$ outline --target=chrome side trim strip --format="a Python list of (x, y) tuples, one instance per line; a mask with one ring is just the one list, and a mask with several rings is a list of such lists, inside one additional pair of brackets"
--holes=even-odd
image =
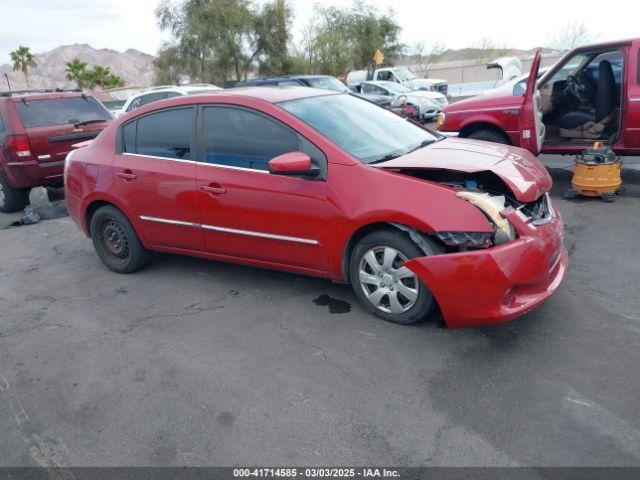
[(123, 152), (122, 155), (125, 156), (129, 156), (147, 158), (152, 159), (163, 160), (167, 161), (183, 163), (196, 164), (195, 160), (187, 160), (156, 156), (140, 154), (136, 154), (127, 152)]
[(202, 228), (206, 230), (211, 230), (241, 235), (258, 237), (279, 240), (300, 243), (313, 245), (317, 245), (320, 243), (315, 240), (295, 237), (272, 234), (234, 229), (210, 225), (202, 225)]
[(265, 170), (253, 169), (249, 168), (232, 166), (219, 164), (210, 163), (202, 162), (197, 162), (198, 166), (210, 167), (214, 167), (234, 170), (250, 172), (264, 174), (269, 174), (270, 172)]
[(457, 137), (459, 136), (459, 132), (455, 131), (438, 131), (438, 133), (446, 137)]
[(217, 231), (227, 233), (271, 239), (313, 245), (317, 245), (320, 243), (317, 240), (295, 237), (259, 232), (242, 230), (210, 225), (202, 225), (195, 223), (188, 222), (141, 215), (139, 218), (144, 221), (196, 228), (201, 228), (207, 230)]
[(152, 222), (183, 226), (197, 228), (202, 226), (200, 224), (175, 220), (160, 218), (148, 216), (141, 215), (139, 218), (144, 221), (148, 221)]
[(269, 171), (263, 170), (232, 166), (217, 164), (202, 162), (198, 162), (195, 160), (187, 160), (156, 156), (133, 153), (128, 152), (124, 152), (120, 155), (126, 156), (139, 157), (145, 158), (168, 161), (182, 163), (187, 163), (200, 166), (213, 167), (242, 171), (264, 174), (269, 174)]

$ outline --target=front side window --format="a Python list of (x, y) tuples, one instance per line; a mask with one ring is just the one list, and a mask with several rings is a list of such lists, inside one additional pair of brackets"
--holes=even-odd
[(310, 126), (351, 155), (365, 163), (372, 163), (393, 156), (403, 155), (414, 149), (436, 141), (436, 137), (427, 131), (415, 125), (404, 118), (358, 97), (344, 94), (333, 94), (280, 102), (280, 106)]
[(108, 121), (112, 119), (110, 113), (95, 98), (86, 96), (77, 96), (75, 97), (52, 98), (46, 99), (28, 99), (15, 101), (14, 105), (22, 121), (25, 128), (32, 128), (48, 126), (63, 125), (97, 121)]
[(296, 134), (278, 122), (263, 115), (239, 108), (221, 107), (203, 107), (203, 122), (204, 161), (213, 164), (268, 171), (270, 159), (280, 155), (300, 150), (300, 142)]
[(192, 160), (191, 137), (193, 118), (193, 108), (181, 108), (162, 111), (143, 116), (123, 126), (122, 130), (123, 152), (158, 157), (187, 160)]

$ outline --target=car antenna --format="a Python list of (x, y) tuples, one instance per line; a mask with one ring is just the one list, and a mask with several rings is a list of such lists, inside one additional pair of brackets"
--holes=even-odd
[(5, 73), (4, 76), (5, 76), (8, 87), (8, 88), (10, 95), (12, 91), (11, 88), (10, 81), (7, 73)]

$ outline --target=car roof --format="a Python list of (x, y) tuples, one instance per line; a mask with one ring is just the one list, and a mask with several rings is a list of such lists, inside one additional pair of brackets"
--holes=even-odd
[(90, 94), (86, 94), (79, 90), (33, 90), (31, 91), (22, 91), (0, 92), (0, 98), (15, 99), (20, 99), (24, 98), (36, 100), (39, 99), (67, 98), (72, 97), (94, 97)]
[(246, 87), (227, 89), (208, 93), (198, 96), (201, 98), (205, 96), (236, 95), (240, 96), (249, 97), (265, 101), (271, 103), (277, 103), (285, 101), (322, 96), (333, 95), (338, 95), (341, 93), (327, 90), (300, 86), (286, 86), (282, 87), (267, 88), (257, 87)]

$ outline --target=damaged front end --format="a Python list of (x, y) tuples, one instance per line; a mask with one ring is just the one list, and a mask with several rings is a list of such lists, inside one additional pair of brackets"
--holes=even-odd
[(568, 266), (568, 256), (563, 244), (564, 224), (547, 191), (533, 200), (512, 190), (494, 172), (460, 172), (412, 169), (394, 169), (394, 172), (419, 178), (451, 188), (458, 199), (468, 202), (481, 210), (493, 227), (493, 233), (460, 231), (437, 232), (430, 234), (447, 247), (444, 254), (413, 259), (404, 264), (426, 284), (437, 300), (447, 325), (452, 328), (483, 326), (507, 321), (522, 315), (535, 308), (552, 295), (562, 282)]

